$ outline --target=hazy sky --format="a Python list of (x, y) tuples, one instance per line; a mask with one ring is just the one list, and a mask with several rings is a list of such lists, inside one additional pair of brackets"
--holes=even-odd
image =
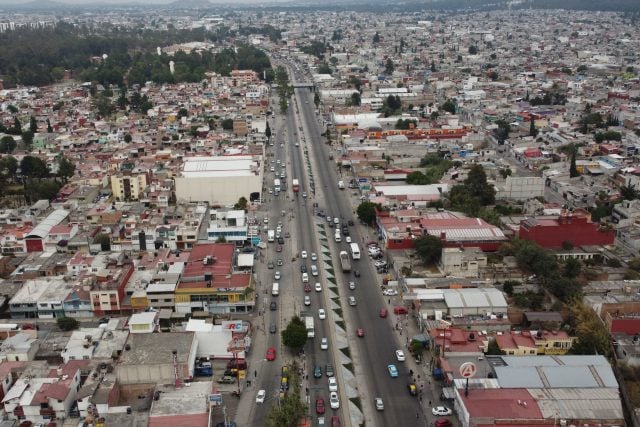
[[(58, 3), (78, 5), (99, 3), (102, 4), (130, 4), (134, 3), (149, 4), (166, 4), (174, 2), (176, 0), (51, 0)], [(0, 6), (5, 5), (10, 5), (30, 3), (37, 3), (37, 0), (0, 0)]]

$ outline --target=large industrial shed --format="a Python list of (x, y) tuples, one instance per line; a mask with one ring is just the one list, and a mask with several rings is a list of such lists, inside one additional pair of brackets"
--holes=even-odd
[(508, 305), (506, 300), (502, 292), (494, 288), (466, 288), (462, 289), (447, 289), (443, 290), (444, 299), (450, 315), (455, 317), (494, 314), (506, 314)]
[(191, 202), (208, 202), (215, 205), (229, 206), (235, 204), (241, 196), (250, 201), (252, 193), (262, 194), (262, 172), (263, 168), (257, 156), (213, 156), (211, 157), (199, 157), (185, 158), (180, 174), (175, 179), (176, 197), (178, 201)]
[(170, 384), (175, 383), (174, 364), (174, 358), (173, 351), (176, 351), (178, 372), (178, 377), (180, 381), (193, 377), (197, 346), (196, 338), (194, 332), (177, 332), (169, 333), (130, 334), (121, 357), (120, 361), (115, 370), (118, 382), (122, 384)]

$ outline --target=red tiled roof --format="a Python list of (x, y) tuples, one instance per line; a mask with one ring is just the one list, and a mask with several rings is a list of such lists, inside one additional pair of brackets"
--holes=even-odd
[[(215, 275), (224, 275), (229, 274), (232, 270), (233, 255), (235, 248), (234, 243), (207, 243), (205, 244), (197, 244), (190, 253), (189, 259), (183, 273), (183, 277), (203, 276), (205, 272)], [(208, 265), (204, 265), (204, 261), (207, 256), (214, 257), (215, 263)]]
[(538, 406), (536, 401), (530, 393), (525, 389), (472, 389), (465, 398), (464, 390), (459, 391), (462, 400), (469, 414), (471, 419), (484, 418), (509, 419), (514, 420), (522, 419), (525, 420), (529, 419), (534, 420), (543, 418), (542, 412)]

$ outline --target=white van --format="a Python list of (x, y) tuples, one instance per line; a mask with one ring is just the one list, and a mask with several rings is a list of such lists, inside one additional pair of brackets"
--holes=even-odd
[(306, 273), (302, 273), (302, 282), (304, 283), (308, 283), (309, 281), (309, 277), (307, 273), (305, 272)]
[(272, 296), (278, 296), (279, 294), (279, 284), (278, 282), (274, 282), (272, 286)]

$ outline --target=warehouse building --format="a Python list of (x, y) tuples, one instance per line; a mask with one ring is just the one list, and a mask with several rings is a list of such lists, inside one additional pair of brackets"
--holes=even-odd
[(208, 202), (212, 205), (230, 206), (238, 202), (240, 197), (244, 197), (248, 200), (258, 200), (262, 191), (262, 162), (259, 157), (240, 155), (238, 156), (227, 156), (197, 157), (185, 158), (180, 174), (175, 179), (175, 189), (178, 202)]

